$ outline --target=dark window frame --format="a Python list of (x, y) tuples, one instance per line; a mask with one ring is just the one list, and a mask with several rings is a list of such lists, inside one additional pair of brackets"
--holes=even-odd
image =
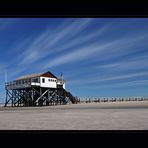
[(45, 83), (45, 78), (42, 78), (42, 83)]

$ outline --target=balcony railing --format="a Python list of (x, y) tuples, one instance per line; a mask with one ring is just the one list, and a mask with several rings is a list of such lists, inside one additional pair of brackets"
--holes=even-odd
[(22, 88), (31, 87), (31, 81), (17, 81), (19, 82), (14, 81), (13, 82), (9, 82), (5, 83), (5, 88), (8, 89), (15, 89)]

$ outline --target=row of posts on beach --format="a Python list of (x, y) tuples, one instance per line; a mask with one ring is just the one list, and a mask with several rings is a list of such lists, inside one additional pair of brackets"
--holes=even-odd
[(100, 97), (96, 98), (77, 98), (79, 101), (79, 103), (94, 103), (109, 102), (120, 102), (135, 101), (148, 101), (148, 97), (120, 97), (118, 98), (114, 97), (112, 98), (108, 97), (104, 97), (98, 98)]

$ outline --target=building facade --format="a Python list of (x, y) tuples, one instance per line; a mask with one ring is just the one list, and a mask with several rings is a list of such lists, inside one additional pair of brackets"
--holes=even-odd
[(49, 72), (35, 74), (23, 76), (24, 77), (20, 77), (15, 80), (11, 82), (6, 83), (5, 87), (6, 91), (6, 101), (5, 106), (7, 106), (11, 104), (11, 106), (34, 106), (53, 105), (70, 103), (77, 103), (77, 99), (74, 97), (73, 97), (71, 93), (66, 91), (65, 89), (65, 85), (66, 81), (61, 78), (57, 78), (55, 75), (48, 71)]

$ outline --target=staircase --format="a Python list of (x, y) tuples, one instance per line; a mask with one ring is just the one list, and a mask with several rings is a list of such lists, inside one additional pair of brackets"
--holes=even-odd
[(78, 99), (71, 94), (71, 93), (67, 91), (63, 88), (59, 88), (60, 92), (61, 90), (63, 94), (63, 96), (68, 97), (70, 101), (74, 104), (78, 103)]

